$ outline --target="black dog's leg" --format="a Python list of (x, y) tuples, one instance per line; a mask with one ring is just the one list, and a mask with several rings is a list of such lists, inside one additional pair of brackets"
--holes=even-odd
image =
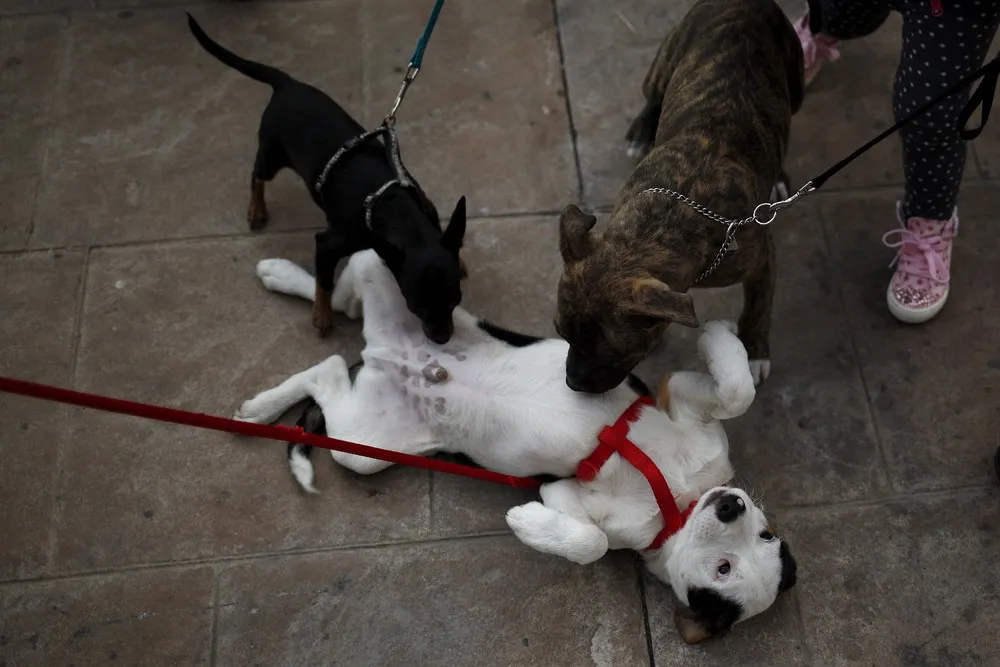
[(312, 314), (312, 320), (320, 335), (324, 337), (330, 333), (333, 327), (333, 311), (331, 301), (334, 284), (334, 274), (340, 260), (350, 255), (351, 251), (327, 229), (316, 234), (315, 238), (316, 242), (315, 265), (316, 283)]
[(251, 191), (247, 217), (248, 223), (251, 230), (256, 231), (263, 229), (268, 221), (268, 213), (264, 196), (265, 184), (273, 179), (279, 171), (287, 165), (283, 151), (280, 147), (271, 146), (261, 143), (258, 148), (255, 160), (251, 181)]
[(645, 107), (633, 121), (626, 135), (626, 139), (628, 143), (627, 152), (629, 156), (637, 159), (643, 157), (653, 145), (656, 135), (661, 108), (661, 102), (647, 100)]

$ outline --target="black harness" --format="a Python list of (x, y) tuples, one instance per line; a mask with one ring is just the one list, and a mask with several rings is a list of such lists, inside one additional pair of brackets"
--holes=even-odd
[(384, 146), (388, 160), (395, 176), (373, 192), (367, 195), (364, 202), (365, 222), (367, 228), (371, 231), (372, 223), (372, 209), (382, 195), (391, 187), (395, 185), (412, 190), (421, 206), (425, 210), (423, 194), (415, 183), (402, 162), (395, 130), (391, 125), (385, 123), (379, 127), (351, 139), (338, 149), (326, 164), (315, 182), (314, 188), (322, 200), (322, 189), (332, 168), (344, 158), (353, 149), (372, 139), (385, 135)]

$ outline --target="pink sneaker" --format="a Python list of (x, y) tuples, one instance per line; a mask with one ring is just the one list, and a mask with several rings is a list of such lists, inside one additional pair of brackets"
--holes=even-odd
[[(883, 243), (890, 248), (898, 248), (897, 254), (890, 266), (895, 265), (896, 269), (887, 291), (887, 304), (892, 315), (902, 322), (912, 324), (923, 323), (937, 315), (946, 303), (949, 293), (950, 267), (953, 237), (957, 236), (958, 226), (957, 208), (949, 220), (933, 220), (921, 218), (911, 218), (904, 224), (902, 220), (902, 203), (897, 201), (897, 217), (900, 227), (883, 235)], [(895, 234), (896, 240), (891, 240)]]
[(794, 27), (802, 48), (804, 57), (805, 85), (809, 85), (818, 73), (820, 68), (824, 61), (836, 62), (840, 56), (839, 50), (836, 48), (837, 40), (821, 34), (815, 35), (811, 32), (809, 25), (809, 13), (808, 11), (795, 22)]

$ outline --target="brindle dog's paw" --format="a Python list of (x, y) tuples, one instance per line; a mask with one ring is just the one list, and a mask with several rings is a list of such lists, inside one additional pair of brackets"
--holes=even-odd
[(634, 119), (626, 135), (626, 154), (631, 158), (638, 160), (644, 157), (652, 147), (654, 142), (657, 125), (655, 121), (651, 123), (645, 111)]
[(790, 185), (790, 179), (786, 173), (782, 170), (778, 180), (772, 188), (771, 197), (771, 201), (774, 202), (787, 199), (790, 195), (791, 186)]
[(328, 300), (324, 303), (318, 302), (314, 303), (312, 314), (312, 322), (321, 337), (327, 337), (332, 331), (334, 314), (329, 302)]
[(648, 153), (652, 146), (652, 141), (644, 141), (640, 139), (632, 139), (631, 136), (627, 136), (626, 155), (635, 160), (639, 160), (645, 156)]
[(760, 385), (763, 381), (767, 379), (771, 371), (771, 363), (769, 359), (751, 359), (749, 362), (751, 373), (755, 387)]

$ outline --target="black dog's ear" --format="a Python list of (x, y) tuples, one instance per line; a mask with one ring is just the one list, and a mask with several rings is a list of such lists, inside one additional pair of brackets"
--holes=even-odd
[(444, 248), (457, 255), (463, 244), (467, 221), (466, 214), (466, 199), (463, 195), (457, 203), (450, 219), (448, 226), (443, 232), (441, 241)]
[(781, 576), (778, 589), (779, 594), (789, 589), (794, 586), (797, 580), (797, 564), (786, 542), (783, 539), (780, 545), (779, 555), (781, 566)]
[(401, 268), (405, 257), (404, 251), (391, 243), (373, 234), (371, 236), (371, 247), (378, 255), (392, 272), (395, 273)]
[(671, 321), (689, 327), (695, 328), (699, 326), (699, 322), (695, 312), (693, 299), (689, 294), (672, 291), (665, 283), (654, 278), (633, 279), (632, 288), (633, 303), (631, 307), (632, 311), (640, 314)]
[(575, 205), (569, 205), (562, 212), (560, 218), (559, 238), (560, 250), (564, 263), (568, 263), (582, 260), (591, 254), (603, 240), (598, 234), (591, 231), (596, 223), (596, 217), (592, 215), (587, 215)]
[(715, 591), (707, 588), (691, 588), (688, 592), (689, 607), (678, 606), (674, 612), (674, 622), (683, 640), (689, 645), (724, 636), (743, 613), (741, 605), (724, 597)]

